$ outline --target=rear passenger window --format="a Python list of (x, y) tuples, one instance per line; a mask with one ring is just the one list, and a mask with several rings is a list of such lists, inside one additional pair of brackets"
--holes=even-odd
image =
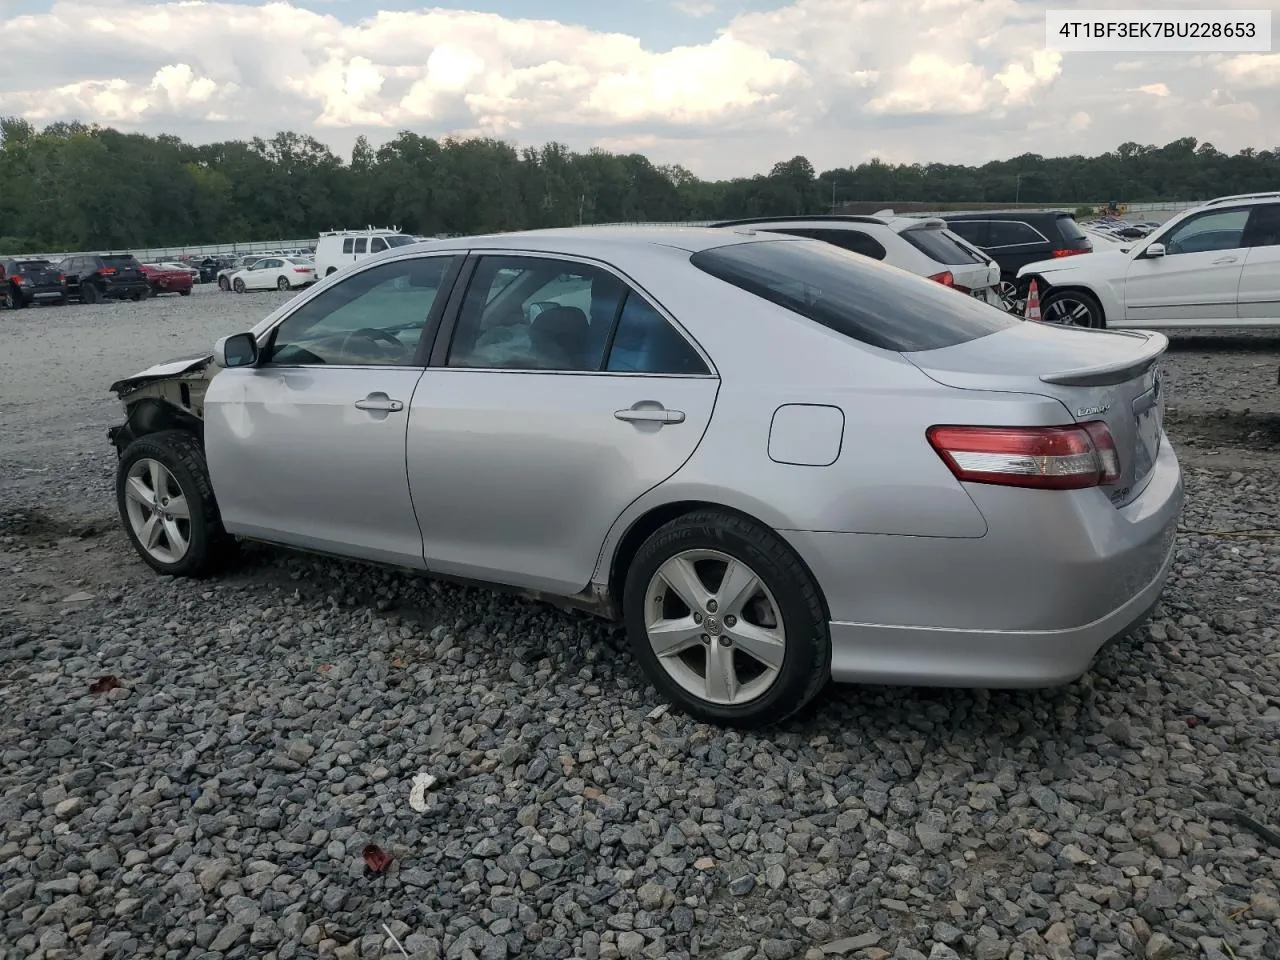
[(992, 221), (990, 225), (990, 238), (987, 245), (991, 247), (998, 247), (1042, 243), (1046, 242), (1046, 238), (1028, 224), (1015, 221)]
[(367, 238), (360, 238), (355, 241), (355, 248), (354, 252), (357, 254), (362, 254), (367, 252)]
[(968, 242), (980, 247), (989, 245), (988, 236), (989, 222), (979, 220), (965, 221), (948, 221), (948, 229)]
[(373, 253), (381, 252), (387, 249), (387, 243), (381, 238), (373, 238), (370, 248), (370, 252)]
[(351, 238), (346, 238), (343, 240), (342, 251), (343, 254), (352, 254), (354, 250), (354, 240)]
[(679, 332), (644, 298), (634, 292), (629, 292), (623, 307), (605, 368), (609, 372), (627, 372), (676, 375), (683, 374), (704, 375), (710, 372), (698, 354)]

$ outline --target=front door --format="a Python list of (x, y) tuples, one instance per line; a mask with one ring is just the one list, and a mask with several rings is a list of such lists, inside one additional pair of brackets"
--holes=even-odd
[(396, 260), (361, 271), (304, 302), (264, 337), (257, 367), (222, 369), (211, 381), (205, 403), (205, 445), (212, 482), (226, 530), (234, 534), (370, 560), (422, 568), (422, 544), (405, 471), (405, 440), (409, 409), (426, 361), (419, 344), (442, 308), (458, 259), (447, 254)]
[(1263, 204), (1254, 206), (1245, 235), (1246, 253), (1239, 288), (1238, 318), (1242, 321), (1280, 323), (1280, 204)]
[(1189, 325), (1202, 321), (1231, 321), (1237, 317), (1237, 298), (1245, 255), (1243, 236), (1250, 210), (1247, 206), (1211, 209), (1187, 218), (1167, 233), (1152, 240), (1165, 244), (1165, 255), (1158, 257), (1147, 257), (1139, 253), (1129, 264), (1124, 291), (1126, 324), (1178, 322)]
[(498, 255), (479, 258), (448, 341), (442, 341), (415, 394), (410, 416), (407, 459), (411, 490), (424, 537), (426, 567), (432, 571), (564, 594), (576, 593), (587, 587), (608, 531), (628, 504), (676, 472), (694, 452), (709, 422), (719, 383), (700, 353), (650, 301), (602, 266), (567, 258)]

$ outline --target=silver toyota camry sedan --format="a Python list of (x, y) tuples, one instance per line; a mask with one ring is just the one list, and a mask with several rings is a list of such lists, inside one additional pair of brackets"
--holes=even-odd
[(1075, 330), (1023, 321), (950, 289), (822, 242), (742, 229), (578, 228), (420, 242), (361, 260), (291, 299), (250, 331), (220, 340), (209, 353), (159, 365), (113, 385), (128, 415), (110, 434), (118, 453), (118, 508), (141, 558), (162, 574), (197, 577), (218, 569), (243, 538), (505, 587), (623, 621), (639, 663), (661, 695), (698, 719), (741, 726), (775, 722), (802, 708), (828, 681), (1028, 688), (1066, 683), (1085, 672), (1100, 647), (1145, 619), (1166, 583), (1183, 492), (1179, 465), (1162, 429), (1161, 334)]

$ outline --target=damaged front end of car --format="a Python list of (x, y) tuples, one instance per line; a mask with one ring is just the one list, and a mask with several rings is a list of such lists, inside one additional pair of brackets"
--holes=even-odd
[(126, 415), (124, 423), (108, 428), (108, 437), (120, 456), (134, 440), (141, 436), (166, 429), (183, 429), (203, 440), (203, 413), (205, 393), (209, 382), (216, 371), (211, 353), (181, 358), (157, 365), (111, 384), (110, 389), (122, 402)]

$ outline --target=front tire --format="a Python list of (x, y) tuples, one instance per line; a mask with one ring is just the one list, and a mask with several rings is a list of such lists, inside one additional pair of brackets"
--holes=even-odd
[(246, 285), (243, 279), (237, 278), (233, 284), (234, 289), (236, 293), (241, 294), (246, 293)]
[(658, 529), (640, 547), (626, 575), (623, 592), (624, 621), (632, 649), (652, 683), (666, 699), (697, 720), (747, 729), (781, 722), (801, 710), (829, 682), (831, 651), (828, 623), (818, 587), (797, 556), (776, 533), (744, 518), (709, 510), (684, 515)]
[(1096, 329), (1105, 328), (1105, 319), (1101, 305), (1098, 300), (1089, 293), (1078, 290), (1068, 289), (1060, 291), (1052, 291), (1045, 296), (1041, 305), (1042, 322), (1060, 325)]
[(139, 556), (158, 573), (171, 576), (202, 577), (216, 571), (233, 551), (234, 541), (223, 529), (200, 442), (186, 431), (172, 430), (143, 435), (128, 446), (118, 463), (116, 485), (118, 511), (127, 534)]
[(191, 295), (192, 291), (191, 289), (183, 289), (178, 291), (180, 296), (186, 297)]

